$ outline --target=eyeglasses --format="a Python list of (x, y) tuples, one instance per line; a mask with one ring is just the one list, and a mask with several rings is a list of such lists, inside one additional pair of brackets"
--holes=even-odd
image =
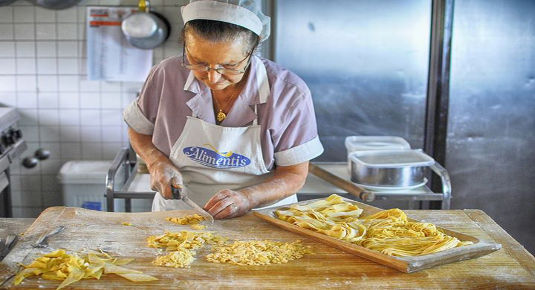
[[(218, 73), (222, 75), (237, 75), (245, 73), (250, 63), (251, 56), (254, 50), (254, 49), (249, 52), (246, 57), (237, 63), (229, 65), (216, 65), (215, 69), (208, 65), (198, 64), (191, 64), (186, 61), (185, 53), (187, 49), (184, 42), (183, 47), (182, 66), (193, 71), (204, 72), (208, 72), (214, 69)], [(236, 67), (245, 61), (248, 60), (246, 66), (242, 69), (236, 69), (231, 67)]]

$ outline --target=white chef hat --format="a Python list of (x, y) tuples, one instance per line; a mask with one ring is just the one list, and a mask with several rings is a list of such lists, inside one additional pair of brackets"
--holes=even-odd
[(262, 13), (260, 5), (260, 1), (252, 0), (189, 0), (189, 4), (181, 7), (181, 11), (184, 24), (189, 21), (198, 19), (219, 21), (234, 24), (248, 29), (252, 31), (260, 37), (260, 41), (263, 41), (269, 37), (270, 33), (270, 18)]

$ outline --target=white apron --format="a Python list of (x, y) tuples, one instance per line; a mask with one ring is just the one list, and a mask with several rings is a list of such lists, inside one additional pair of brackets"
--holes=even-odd
[[(198, 118), (188, 116), (185, 126), (180, 136), (171, 149), (169, 158), (182, 174), (184, 183), (189, 197), (202, 208), (210, 198), (220, 190), (225, 189), (235, 190), (261, 183), (272, 174), (266, 168), (263, 158), (261, 144), (261, 130), (256, 116), (251, 126), (245, 127), (225, 127), (209, 123)], [(191, 209), (181, 201), (164, 199), (158, 192), (153, 199), (152, 211), (162, 211), (178, 209)], [(297, 198), (295, 194), (269, 206), (279, 206), (297, 202)], [(257, 109), (255, 104), (255, 114)]]

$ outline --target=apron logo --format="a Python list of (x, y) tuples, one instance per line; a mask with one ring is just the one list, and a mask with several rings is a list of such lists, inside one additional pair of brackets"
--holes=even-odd
[(214, 149), (212, 150), (207, 148), (195, 146), (190, 147), (186, 147), (183, 149), (183, 153), (192, 160), (201, 164), (205, 166), (222, 169), (243, 167), (248, 165), (251, 163), (250, 159), (242, 155), (231, 152), (233, 151), (225, 152), (220, 152), (216, 150), (213, 146), (209, 144), (204, 144)]

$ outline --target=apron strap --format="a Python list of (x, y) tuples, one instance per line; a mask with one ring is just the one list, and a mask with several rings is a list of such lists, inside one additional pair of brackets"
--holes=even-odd
[(253, 120), (253, 124), (255, 127), (258, 123), (258, 118), (257, 109), (257, 105), (256, 103), (254, 107), (255, 119)]

